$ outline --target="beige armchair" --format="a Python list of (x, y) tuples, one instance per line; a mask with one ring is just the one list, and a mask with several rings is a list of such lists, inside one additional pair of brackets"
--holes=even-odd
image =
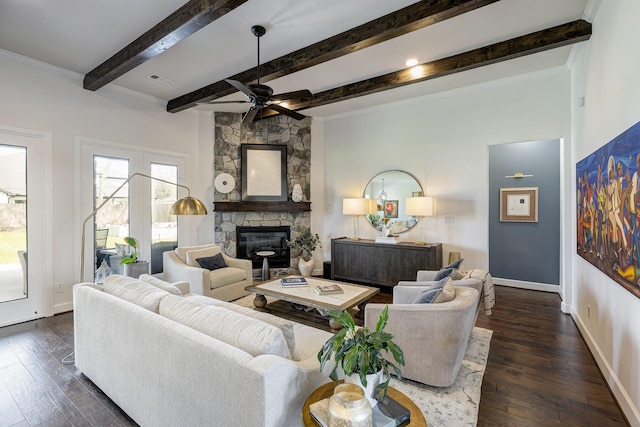
[[(210, 244), (201, 246), (179, 247), (172, 251), (163, 252), (163, 260), (164, 280), (168, 282), (187, 281), (190, 285), (191, 292), (226, 301), (234, 300), (249, 294), (244, 288), (252, 285), (252, 262), (249, 260), (233, 258), (226, 255), (218, 245)], [(211, 257), (217, 254), (221, 254), (227, 267), (210, 270), (199, 266), (196, 259)]]
[[(475, 324), (478, 312), (480, 295), (475, 288), (464, 286), (455, 286), (455, 298), (451, 301), (442, 303), (416, 304), (411, 303), (430, 285), (424, 286), (416, 285), (406, 286), (398, 285), (393, 288), (393, 304), (389, 305), (389, 319), (385, 331), (394, 335), (393, 341), (404, 351), (405, 366), (401, 367), (402, 377), (440, 388), (452, 385), (459, 371), (471, 332)], [(379, 316), (385, 304), (367, 304), (365, 308), (365, 326), (374, 330)]]

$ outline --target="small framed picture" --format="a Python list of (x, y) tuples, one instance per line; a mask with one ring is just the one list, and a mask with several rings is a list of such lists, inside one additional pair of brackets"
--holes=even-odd
[(538, 187), (521, 187), (517, 188), (500, 188), (500, 222), (538, 222)]
[(384, 202), (384, 217), (387, 218), (398, 218), (398, 201), (396, 200), (388, 200)]

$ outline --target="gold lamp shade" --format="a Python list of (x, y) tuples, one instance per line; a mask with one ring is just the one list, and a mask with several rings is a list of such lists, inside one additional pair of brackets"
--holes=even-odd
[(207, 210), (203, 202), (196, 198), (189, 196), (177, 200), (172, 206), (170, 212), (173, 215), (207, 215)]

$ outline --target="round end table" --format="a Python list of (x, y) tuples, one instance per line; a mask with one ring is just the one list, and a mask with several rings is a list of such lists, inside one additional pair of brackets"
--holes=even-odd
[(275, 255), (275, 251), (266, 250), (264, 251), (258, 251), (257, 250), (256, 255), (261, 256), (263, 257), (262, 274), (262, 280), (263, 282), (270, 279), (270, 272), (268, 260), (268, 257), (271, 256)]
[[(427, 427), (427, 423), (421, 410), (410, 398), (395, 388), (388, 386), (387, 391), (388, 395), (405, 407), (409, 410), (411, 415), (409, 423), (404, 425), (404, 427)], [(304, 403), (302, 410), (302, 419), (304, 427), (317, 427), (318, 425), (313, 419), (309, 410), (310, 405), (323, 399), (332, 396), (336, 383), (332, 382), (325, 384), (314, 390)]]

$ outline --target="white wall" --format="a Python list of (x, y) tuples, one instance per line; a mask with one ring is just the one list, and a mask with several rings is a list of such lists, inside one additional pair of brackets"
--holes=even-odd
[[(637, 42), (640, 38), (640, 3), (636, 0), (609, 0), (602, 2), (593, 21), (593, 35), (588, 45), (582, 47), (574, 59), (571, 67), (575, 70), (573, 82), (574, 101), (581, 96), (585, 98), (585, 108), (574, 106), (574, 153), (573, 164), (605, 144), (640, 120), (640, 81), (637, 76), (640, 63)], [(574, 283), (571, 290), (572, 312), (595, 357), (606, 379), (632, 425), (640, 426), (640, 303), (639, 299), (606, 276), (585, 260), (573, 254)], [(575, 229), (572, 236), (572, 246), (576, 248)], [(592, 315), (587, 314), (590, 305)]]
[[(47, 315), (71, 309), (72, 294), (71, 287), (79, 278), (80, 242), (81, 221), (89, 212), (80, 206), (79, 195), (80, 183), (75, 181), (79, 175), (74, 160), (78, 155), (74, 141), (78, 137), (112, 141), (139, 149), (177, 151), (190, 156), (189, 174), (193, 177), (192, 194), (197, 197), (201, 191), (198, 167), (198, 115), (191, 112), (168, 114), (160, 103), (153, 99), (136, 96), (120, 88), (106, 87), (94, 92), (82, 89), (82, 76), (0, 51), (0, 95), (0, 125), (52, 133), (53, 207), (53, 229), (49, 230), (55, 251), (49, 255), (53, 261), (53, 272), (45, 278), (44, 292), (51, 293), (54, 307), (44, 307), (43, 313)], [(63, 293), (54, 293), (54, 284), (64, 283)]]
[[(449, 251), (460, 251), (467, 267), (488, 268), (488, 183), (487, 146), (493, 144), (570, 137), (570, 73), (568, 67), (559, 68), (492, 82), (370, 109), (366, 111), (326, 120), (324, 134), (325, 164), (325, 239), (353, 235), (353, 218), (342, 215), (342, 198), (360, 196), (369, 180), (379, 172), (392, 169), (404, 170), (417, 178), (429, 195), (437, 198), (437, 216), (425, 219), (425, 240), (443, 242), (443, 259), (447, 261)], [(374, 229), (360, 217), (360, 237), (375, 238)], [(401, 235), (403, 240), (418, 241), (418, 230), (414, 229)], [(455, 223), (444, 223), (443, 215), (455, 217)], [(330, 245), (326, 244), (324, 250), (325, 259), (330, 259)]]

